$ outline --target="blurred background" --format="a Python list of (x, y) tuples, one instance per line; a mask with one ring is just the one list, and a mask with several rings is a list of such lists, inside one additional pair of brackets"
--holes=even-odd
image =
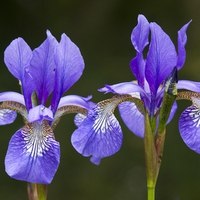
[[(200, 0), (194, 0), (148, 0), (85, 0), (81, 1), (75, 0), (4, 0), (0, 1), (0, 92), (7, 91), (19, 91), (18, 82), (8, 71), (3, 61), (4, 50), (14, 38), (23, 37), (33, 50), (37, 47), (46, 39), (46, 32), (48, 28), (59, 41), (63, 31), (79, 46), (85, 61), (85, 71), (80, 79), (66, 94), (93, 95), (93, 101), (97, 102), (110, 97), (96, 91), (105, 84), (113, 84), (133, 80), (134, 78), (129, 68), (129, 62), (136, 55), (130, 40), (130, 35), (134, 26), (136, 26), (138, 14), (144, 14), (148, 20), (157, 22), (171, 38), (173, 42), (177, 45), (177, 31), (192, 18), (193, 21), (187, 30), (188, 42), (186, 47), (187, 53), (187, 59), (184, 67), (179, 73), (179, 79), (188, 79), (200, 82)], [(124, 135), (124, 140), (121, 150), (113, 156), (102, 160), (99, 166), (92, 165), (88, 158), (83, 157), (74, 150), (70, 142), (71, 134), (76, 128), (73, 122), (74, 115), (68, 115), (63, 117), (55, 132), (56, 138), (61, 143), (61, 162), (58, 170), (48, 189), (48, 200), (123, 200), (141, 200), (146, 199), (146, 178), (143, 145), (143, 140), (134, 135), (125, 127), (116, 110), (116, 115), (121, 123)], [(174, 120), (167, 127), (167, 132), (163, 160), (157, 184), (156, 199), (169, 200), (200, 200), (200, 156), (186, 147), (179, 134), (178, 127), (178, 120), (181, 113), (190, 103), (185, 101), (181, 101)], [(10, 138), (23, 124), (20, 115), (14, 124), (0, 127), (1, 136), (0, 143), (0, 199), (8, 200), (19, 199), (27, 199), (26, 183), (12, 179), (4, 171), (4, 159)]]

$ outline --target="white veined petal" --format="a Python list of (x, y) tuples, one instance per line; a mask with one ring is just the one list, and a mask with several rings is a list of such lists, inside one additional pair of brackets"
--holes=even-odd
[(15, 111), (7, 109), (0, 109), (0, 125), (4, 125), (8, 124), (13, 123), (16, 118), (17, 114)]
[(200, 154), (200, 108), (194, 105), (193, 105), (189, 107), (181, 114), (179, 122), (179, 130), (182, 138), (186, 145), (191, 149)]
[(59, 165), (60, 157), (60, 149), (59, 142), (55, 141), (53, 133), (50, 126), (48, 125), (47, 121), (44, 121), (43, 124), (36, 123), (32, 123), (28, 124), (16, 132), (12, 137), (9, 143), (9, 145), (5, 160), (5, 165), (6, 171), (9, 176), (18, 180), (23, 180), (23, 181), (39, 183), (44, 184), (49, 184), (52, 180), (56, 172)]

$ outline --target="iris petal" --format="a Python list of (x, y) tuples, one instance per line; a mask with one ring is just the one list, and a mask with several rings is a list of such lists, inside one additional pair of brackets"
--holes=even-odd
[(8, 124), (13, 123), (13, 122), (16, 118), (17, 114), (16, 112), (8, 109), (0, 109), (0, 125), (4, 125)]
[(200, 154), (200, 108), (194, 105), (189, 107), (181, 114), (181, 116), (179, 122), (179, 130), (182, 138), (186, 145), (191, 149)]
[(130, 67), (131, 65), (131, 69), (133, 73), (138, 81), (138, 86), (139, 84), (142, 88), (146, 87), (144, 86), (145, 82), (144, 84), (145, 80), (145, 63), (146, 63), (144, 59), (143, 60), (143, 55), (140, 53), (141, 54), (137, 53), (137, 56), (131, 60)]
[(143, 53), (142, 55), (143, 50), (148, 44), (149, 28), (150, 30), (149, 24), (147, 20), (143, 15), (139, 15), (138, 18), (138, 22), (137, 26), (133, 29), (131, 36), (131, 40), (134, 47), (137, 52), (136, 57), (133, 59), (132, 60), (130, 64), (131, 68), (132, 71), (138, 81), (138, 84), (142, 87), (144, 87), (145, 71), (145, 61), (143, 58)]
[(29, 122), (33, 122), (38, 121), (40, 123), (44, 120), (53, 121), (53, 114), (51, 110), (42, 105), (38, 105), (40, 106), (37, 106), (29, 110), (28, 119)]
[(62, 97), (60, 100), (58, 107), (58, 109), (63, 106), (72, 105), (78, 106), (88, 109), (93, 105), (95, 105), (90, 101), (89, 101), (92, 97), (91, 95), (85, 98), (77, 95), (69, 95)]
[(53, 91), (55, 78), (55, 74), (56, 66), (54, 60), (54, 56), (56, 47), (58, 43), (55, 38), (51, 35), (50, 31), (47, 31), (47, 38), (38, 48), (34, 49), (33, 53), (33, 57), (31, 60), (31, 66), (29, 70), (36, 84), (36, 90), (39, 102), (41, 104), (45, 105), (47, 99), (51, 92)]
[(43, 123), (42, 126), (37, 123), (31, 123), (33, 124), (28, 124), (14, 134), (10, 140), (8, 149), (5, 160), (5, 164), (6, 172), (13, 178), (24, 181), (44, 184), (48, 184), (52, 181), (53, 177), (57, 170), (59, 164), (60, 154), (60, 147), (58, 142), (54, 138), (53, 133), (47, 123)]
[(121, 94), (119, 95), (126, 94), (130, 94), (136, 92), (140, 92), (142, 96), (146, 96), (144, 97), (148, 98), (148, 96), (144, 90), (143, 88), (142, 88), (137, 84), (133, 82), (125, 82), (121, 83), (112, 85), (105, 85), (105, 87), (98, 89), (98, 91), (108, 93), (110, 92), (116, 94)]
[(147, 58), (146, 64), (145, 75), (151, 91), (154, 97), (156, 96), (157, 90), (158, 89), (160, 85), (171, 72), (176, 65), (177, 63), (177, 56), (176, 51), (174, 45), (168, 35), (162, 30), (160, 26), (159, 27), (156, 23), (152, 23), (150, 24), (151, 32), (151, 41)]
[(7, 67), (11, 74), (21, 81), (23, 80), (24, 69), (29, 66), (30, 61), (32, 56), (32, 52), (30, 48), (26, 42), (21, 38), (20, 38), (13, 40), (10, 44), (6, 49), (4, 53), (4, 61)]
[(72, 135), (71, 140), (73, 146), (78, 152), (84, 156), (88, 156), (92, 155), (91, 161), (95, 164), (99, 164), (102, 157), (103, 158), (112, 155), (117, 152), (120, 148), (122, 143), (122, 139), (123, 137), (121, 128), (118, 121), (115, 117), (112, 112), (115, 106), (116, 102), (109, 102), (105, 104), (101, 103), (97, 104), (95, 108), (88, 111), (87, 117), (78, 128)]
[(177, 88), (180, 89), (184, 89), (189, 90), (191, 91), (200, 93), (200, 82), (196, 82), (188, 80), (180, 80), (179, 82), (178, 80)]
[(143, 138), (144, 136), (144, 116), (138, 109), (134, 103), (130, 102), (124, 102), (120, 104), (119, 105), (119, 111), (122, 118), (127, 127), (137, 136)]
[(186, 31), (188, 27), (191, 22), (190, 20), (189, 22), (182, 27), (178, 32), (178, 53), (177, 68), (179, 70), (181, 69), (185, 62), (186, 56), (185, 46), (187, 42), (187, 38)]
[(79, 113), (75, 116), (74, 121), (75, 125), (78, 127), (79, 127), (87, 116), (83, 114)]
[(16, 92), (2, 92), (4, 93), (0, 93), (0, 102), (9, 101), (17, 102), (21, 104), (25, 105), (24, 99), (23, 95)]
[(142, 15), (138, 15), (138, 22), (137, 26), (133, 29), (131, 36), (131, 40), (133, 45), (134, 46), (136, 51), (140, 53), (142, 53), (143, 49), (148, 45), (149, 26), (149, 24), (146, 18)]
[(6, 48), (4, 55), (4, 61), (8, 69), (12, 74), (14, 76), (18, 79), (19, 79), (21, 83), (25, 101), (26, 102), (26, 106), (28, 110), (32, 107), (31, 99), (31, 95), (35, 88), (35, 85), (33, 80), (30, 74), (29, 73), (30, 61), (32, 57), (32, 52), (30, 48), (27, 44), (22, 38), (18, 38), (18, 39), (13, 40), (10, 45)]
[(178, 105), (177, 107), (177, 102), (174, 102), (174, 103), (171, 110), (167, 123), (167, 124), (170, 123), (170, 122), (173, 118), (176, 112)]
[(84, 61), (80, 51), (78, 47), (64, 34), (62, 34), (61, 39), (61, 40), (55, 54), (55, 60), (57, 68), (56, 68), (54, 92), (52, 99), (51, 106), (52, 109), (54, 114), (55, 114), (58, 105), (61, 97), (63, 93), (69, 89), (81, 76), (83, 72), (84, 66)]

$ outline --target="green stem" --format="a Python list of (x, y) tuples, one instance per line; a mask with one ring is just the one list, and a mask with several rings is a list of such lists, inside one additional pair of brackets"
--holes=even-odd
[(148, 200), (154, 200), (155, 198), (155, 187), (148, 187)]
[(32, 183), (28, 183), (27, 187), (29, 200), (46, 200), (47, 198), (47, 185), (43, 184)]
[(146, 168), (147, 180), (148, 200), (155, 200), (155, 190), (157, 179), (159, 172), (164, 144), (165, 136), (165, 128), (163, 131), (161, 135), (155, 137), (154, 134), (154, 132), (155, 128), (151, 126), (151, 123), (148, 114), (148, 112), (146, 112), (145, 117), (145, 126), (144, 145), (145, 154)]

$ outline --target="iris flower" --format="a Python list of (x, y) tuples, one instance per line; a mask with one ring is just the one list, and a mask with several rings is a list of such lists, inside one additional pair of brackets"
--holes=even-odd
[[(136, 51), (136, 56), (131, 60), (130, 65), (131, 71), (137, 80), (133, 81), (120, 83), (113, 85), (106, 85), (98, 91), (107, 93), (110, 92), (116, 95), (112, 98), (97, 103), (95, 107), (89, 110), (87, 116), (74, 132), (72, 135), (71, 140), (74, 147), (78, 152), (84, 156), (92, 156), (91, 161), (96, 164), (100, 163), (101, 158), (109, 156), (117, 152), (121, 146), (123, 137), (120, 125), (113, 113), (116, 107), (119, 105), (119, 112), (124, 122), (131, 131), (137, 136), (143, 138), (145, 126), (144, 123), (144, 116), (147, 111), (152, 123), (155, 123), (154, 131), (156, 136), (156, 133), (158, 124), (157, 122), (162, 104), (164, 93), (167, 86), (167, 82), (172, 76), (176, 76), (177, 70), (180, 70), (183, 66), (185, 62), (186, 56), (185, 46), (187, 41), (186, 31), (190, 22), (184, 25), (178, 32), (178, 54), (176, 51), (175, 47), (170, 38), (156, 22), (149, 23), (143, 15), (138, 15), (138, 24), (133, 30), (131, 36), (131, 41)], [(186, 80), (179, 81), (178, 82), (176, 87), (179, 89), (186, 89), (196, 92), (200, 91), (199, 83)], [(177, 104), (175, 101), (169, 112), (169, 117), (166, 122), (168, 124), (173, 117), (177, 108)], [(148, 47), (147, 55), (145, 56), (143, 50)]]
[[(15, 120), (17, 113), (22, 115), (25, 125), (17, 131), (12, 137), (10, 141), (5, 159), (5, 169), (9, 176), (16, 179), (34, 183), (49, 184), (52, 180), (58, 168), (60, 160), (60, 145), (55, 139), (53, 131), (57, 124), (61, 116), (67, 113), (76, 113), (80, 111), (84, 115), (91, 104), (88, 100), (92, 97), (84, 98), (76, 95), (62, 96), (82, 75), (84, 68), (84, 61), (79, 49), (65, 34), (62, 34), (60, 43), (55, 39), (49, 31), (47, 31), (47, 38), (40, 46), (32, 51), (26, 42), (22, 38), (18, 38), (12, 41), (5, 51), (4, 60), (7, 67), (11, 74), (19, 80), (21, 86), (22, 94), (15, 92), (6, 92), (0, 93), (0, 102), (3, 102), (0, 106), (0, 124), (3, 125), (12, 123)], [(50, 102), (49, 107), (47, 102)]]

